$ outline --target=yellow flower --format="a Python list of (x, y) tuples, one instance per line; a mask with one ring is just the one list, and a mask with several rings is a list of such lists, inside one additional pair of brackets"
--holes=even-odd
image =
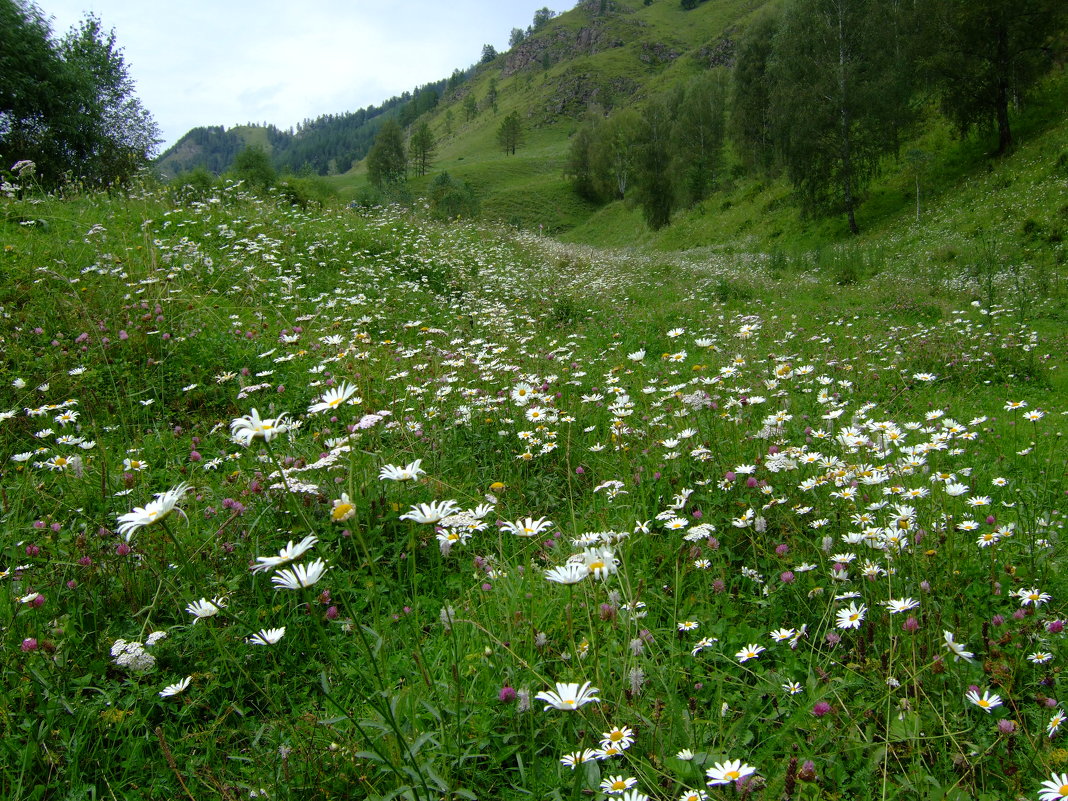
[(342, 493), (341, 498), (333, 501), (333, 507), (331, 513), (331, 518), (332, 522), (343, 522), (352, 518), (355, 513), (355, 507), (347, 493)]

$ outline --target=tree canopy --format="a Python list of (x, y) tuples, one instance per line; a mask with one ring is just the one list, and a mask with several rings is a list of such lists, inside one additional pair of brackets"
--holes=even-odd
[(0, 0), (0, 27), (5, 31), (0, 40), (0, 151), (6, 160), (29, 159), (38, 163), (38, 174), (45, 183), (54, 183), (67, 175), (103, 185), (126, 180), (149, 161), (159, 143), (158, 127), (135, 94), (133, 82), (113, 31), (106, 32), (98, 19), (90, 14), (61, 40), (56, 40), (46, 19), (36, 5), (18, 0)]

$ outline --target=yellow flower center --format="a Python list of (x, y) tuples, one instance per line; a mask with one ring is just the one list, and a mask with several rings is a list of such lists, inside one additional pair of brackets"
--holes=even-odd
[(1068, 783), (1058, 788), (1060, 795), (1064, 797), (1068, 797)]
[(618, 791), (626, 789), (626, 782), (620, 779), (616, 779), (612, 784), (612, 789)]
[(333, 508), (331, 515), (333, 520), (338, 521), (342, 519), (354, 509), (354, 505), (350, 503), (342, 503)]
[(736, 770), (732, 770), (724, 774), (724, 778), (731, 780), (736, 780), (740, 777), (740, 773)]

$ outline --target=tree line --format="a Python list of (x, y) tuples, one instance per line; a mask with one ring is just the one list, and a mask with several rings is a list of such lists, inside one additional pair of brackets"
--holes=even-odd
[(1067, 4), (1060, 0), (788, 0), (775, 12), (766, 14), (747, 29), (738, 42), (733, 68), (707, 72), (646, 102), (640, 111), (625, 108), (611, 115), (591, 114), (574, 135), (566, 168), (576, 192), (597, 203), (629, 197), (639, 203), (651, 228), (667, 225), (674, 210), (700, 202), (721, 182), (728, 145), (748, 173), (787, 176), (808, 212), (845, 214), (851, 232), (859, 232), (855, 213), (868, 184), (886, 158), (893, 155), (923, 108), (936, 106), (963, 136), (975, 128), (991, 129), (996, 137), (995, 156), (1007, 153), (1015, 143), (1010, 114), (1048, 70), (1064, 40)]

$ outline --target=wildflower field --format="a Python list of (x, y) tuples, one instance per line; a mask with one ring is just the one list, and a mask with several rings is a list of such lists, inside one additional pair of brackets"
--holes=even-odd
[(0, 486), (2, 490), (0, 796), (10, 799), (807, 799), (1052, 799), (1068, 797), (1065, 534), (1066, 313), (1064, 283), (1028, 284), (1027, 271), (960, 276), (909, 262), (850, 286), (760, 257), (594, 251), (487, 225), (441, 225), (400, 209), (299, 209), (228, 186), (205, 200), (183, 203), (154, 188), (128, 197), (48, 197), (8, 187), (0, 259)]

